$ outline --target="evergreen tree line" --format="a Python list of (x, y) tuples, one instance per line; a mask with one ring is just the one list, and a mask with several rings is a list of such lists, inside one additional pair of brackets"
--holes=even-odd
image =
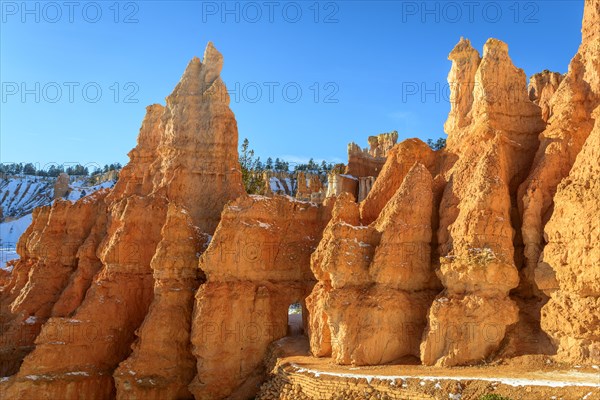
[(324, 160), (317, 164), (312, 157), (307, 163), (294, 164), (276, 157), (275, 160), (269, 156), (264, 163), (260, 157), (254, 157), (254, 150), (250, 149), (248, 140), (247, 138), (243, 140), (240, 149), (240, 154), (239, 158), (241, 167), (249, 171), (257, 172), (270, 171), (294, 173), (300, 171), (306, 171), (318, 174), (326, 174), (335, 168), (339, 164), (329, 163)]
[(46, 168), (38, 168), (32, 163), (9, 163), (4, 164), (0, 164), (0, 173), (8, 175), (28, 175), (44, 177), (56, 177), (62, 173), (66, 173), (70, 176), (94, 176), (114, 170), (119, 171), (123, 166), (119, 163), (106, 164), (103, 168), (95, 167), (91, 172), (89, 167), (80, 164), (72, 165), (66, 167), (63, 165), (55, 165), (53, 164)]
[[(245, 137), (240, 147), (239, 158), (242, 174), (242, 179), (247, 193), (252, 194), (261, 194), (265, 187), (265, 183), (262, 176), (262, 172), (267, 171), (285, 172), (289, 173), (293, 176), (299, 172), (308, 172), (325, 175), (334, 170), (342, 174), (346, 166), (342, 164), (327, 163), (324, 159), (320, 164), (316, 162), (311, 158), (307, 163), (297, 164), (293, 166), (293, 170), (290, 172), (290, 163), (277, 157), (274, 161), (270, 156), (263, 164), (259, 156), (255, 158), (255, 154), (254, 150), (250, 148), (249, 140)], [(446, 144), (446, 139), (442, 137), (435, 140), (431, 139), (427, 139), (426, 143), (435, 151), (445, 148)]]
[(285, 172), (293, 176), (299, 172), (309, 172), (317, 174), (325, 175), (334, 169), (343, 170), (343, 164), (339, 164), (329, 163), (324, 160), (318, 163), (311, 158), (308, 163), (294, 164), (291, 170), (289, 162), (276, 157), (274, 161), (270, 156), (264, 163), (259, 157), (255, 157), (255, 152), (250, 147), (247, 137), (243, 141), (240, 147), (239, 158), (242, 174), (242, 179), (248, 194), (261, 194), (264, 189), (265, 185), (262, 174), (264, 171)]

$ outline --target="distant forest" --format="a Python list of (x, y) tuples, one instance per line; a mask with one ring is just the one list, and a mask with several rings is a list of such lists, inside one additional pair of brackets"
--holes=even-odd
[(66, 166), (53, 164), (40, 168), (32, 163), (4, 163), (0, 165), (0, 173), (8, 175), (28, 175), (44, 177), (56, 177), (62, 173), (66, 173), (70, 176), (94, 176), (114, 170), (120, 170), (123, 166), (119, 163), (108, 164), (101, 168), (97, 166), (93, 167), (92, 172), (88, 166), (84, 166), (80, 164), (70, 165)]

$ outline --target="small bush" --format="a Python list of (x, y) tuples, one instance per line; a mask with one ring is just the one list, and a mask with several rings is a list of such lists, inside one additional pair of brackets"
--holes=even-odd
[(496, 394), (486, 394), (486, 395), (481, 396), (479, 400), (511, 400), (510, 398), (506, 397)]

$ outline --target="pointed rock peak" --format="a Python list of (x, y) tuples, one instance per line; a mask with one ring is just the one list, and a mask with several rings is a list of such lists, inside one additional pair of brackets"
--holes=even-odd
[(484, 52), (483, 56), (484, 58), (492, 56), (496, 57), (500, 55), (508, 55), (508, 45), (504, 42), (500, 40), (493, 38), (489, 38), (486, 42), (484, 46)]
[(400, 220), (405, 222), (417, 215), (429, 214), (430, 215), (422, 220), (426, 220), (430, 218), (433, 180), (429, 170), (417, 160), (412, 166), (403, 180), (401, 185), (379, 215), (375, 223), (376, 230), (385, 231), (390, 225), (397, 224)]
[(204, 64), (203, 73), (204, 71), (204, 76), (203, 80), (207, 88), (215, 81), (219, 78), (223, 65), (223, 57), (221, 53), (217, 50), (211, 42), (209, 42), (206, 47), (203, 60)]
[(189, 96), (201, 96), (210, 91), (213, 95), (211, 97), (213, 101), (223, 102), (228, 104), (229, 100), (224, 84), (214, 85), (219, 79), (221, 70), (223, 65), (223, 56), (209, 41), (204, 53), (204, 60), (201, 61), (198, 57), (193, 57), (187, 66), (178, 84), (171, 95), (167, 99), (167, 106), (172, 105), (175, 98), (182, 95)]
[(179, 82), (175, 88), (171, 96), (186, 87), (198, 81), (202, 67), (202, 63), (198, 57), (193, 57), (188, 64)]
[(448, 59), (452, 61), (457, 60), (463, 58), (475, 58), (479, 59), (479, 52), (472, 47), (470, 40), (463, 37), (462, 36), (457, 44), (449, 54)]
[(221, 53), (215, 48), (212, 42), (208, 42), (207, 46), (206, 46), (204, 54), (203, 59), (204, 64), (214, 66), (218, 65), (222, 67), (223, 61), (223, 57)]

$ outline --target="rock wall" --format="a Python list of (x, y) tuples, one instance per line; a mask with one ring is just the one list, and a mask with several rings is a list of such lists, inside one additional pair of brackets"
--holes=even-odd
[(528, 90), (530, 100), (541, 107), (542, 111), (542, 119), (546, 122), (548, 121), (551, 115), (551, 99), (558, 88), (564, 77), (561, 73), (546, 71), (533, 75), (530, 79)]
[(376, 220), (382, 210), (399, 188), (408, 172), (412, 167), (415, 162), (419, 162), (428, 167), (434, 175), (435, 171), (434, 153), (429, 146), (418, 139), (408, 139), (395, 146), (389, 153), (387, 160), (381, 171), (380, 176), (375, 181), (371, 189), (366, 197), (360, 204), (360, 212), (361, 220), (368, 224)]
[(394, 132), (381, 134), (376, 136), (371, 136), (368, 138), (369, 148), (362, 149), (355, 143), (348, 144), (348, 164), (346, 168), (345, 174), (357, 177), (362, 177), (371, 176), (376, 177), (379, 173), (385, 162), (388, 153), (396, 143), (398, 138), (398, 132)]
[(323, 199), (326, 190), (325, 186), (321, 180), (321, 176), (317, 174), (311, 173), (305, 173), (301, 171), (297, 173), (297, 189), (295, 197), (299, 200), (306, 201), (311, 201), (313, 194), (323, 194)]
[(96, 215), (105, 215), (103, 200), (107, 192), (101, 191), (80, 202), (73, 204), (69, 201), (59, 200), (52, 206), (46, 206), (35, 209), (33, 221), (18, 243), (19, 260), (14, 267), (10, 281), (3, 288), (0, 298), (0, 322), (2, 326), (0, 333), (0, 372), (6, 376), (11, 375), (17, 372), (24, 357), (33, 349), (35, 340), (43, 325), (51, 316), (66, 316), (81, 303), (81, 298), (90, 285), (91, 276), (95, 274), (98, 268), (98, 261), (93, 251), (99, 244), (98, 236), (104, 232), (106, 222), (103, 218), (95, 219)]
[[(536, 329), (540, 325), (541, 309), (548, 298), (544, 288), (548, 283), (540, 284), (535, 275), (539, 275), (541, 280), (546, 280), (548, 268), (546, 263), (538, 263), (542, 251), (548, 242), (544, 235), (544, 228), (553, 214), (555, 205), (554, 199), (559, 183), (568, 176), (571, 169), (594, 125), (592, 111), (600, 105), (600, 43), (600, 2), (596, 0), (586, 0), (585, 4), (582, 34), (582, 43), (577, 53), (570, 63), (568, 72), (549, 101), (550, 115), (547, 126), (540, 136), (540, 143), (527, 179), (521, 185), (518, 192), (519, 210), (522, 221), (521, 233), (524, 245), (524, 265), (520, 272), (521, 280), (518, 290), (518, 296), (526, 300), (521, 302), (521, 308), (527, 312), (520, 320), (531, 320)], [(525, 324), (515, 336), (521, 336), (531, 330), (531, 324)], [(555, 352), (555, 346), (545, 346), (544, 352)], [(548, 337), (539, 337), (536, 341), (546, 342)]]
[(430, 224), (433, 207), (432, 178), (428, 170), (421, 164), (416, 163), (408, 173), (403, 183), (387, 204), (377, 220), (369, 225), (361, 225), (358, 206), (349, 194), (343, 194), (336, 200), (332, 219), (325, 230), (324, 237), (311, 259), (311, 267), (319, 282), (307, 301), (310, 317), (311, 351), (316, 356), (330, 356), (338, 364), (369, 365), (385, 364), (409, 355), (418, 356), (422, 333), (426, 323), (426, 313), (436, 293), (437, 284), (431, 269), (430, 248), (432, 233)]
[(308, 201), (318, 203), (322, 203), (326, 196), (327, 186), (323, 181), (326, 176), (316, 173), (299, 171), (297, 174), (287, 172), (265, 171), (262, 174), (265, 185), (263, 194), (270, 197), (276, 194), (292, 196), (301, 201)]
[(358, 189), (359, 183), (358, 178), (350, 175), (340, 174), (333, 172), (328, 174), (328, 184), (326, 197), (334, 197), (338, 196), (343, 193), (348, 193), (355, 197), (355, 199), (358, 194)]
[(200, 260), (200, 266), (208, 281), (197, 290), (192, 326), (193, 353), (197, 360), (197, 375), (189, 386), (196, 399), (229, 398), (249, 398), (255, 394), (264, 376), (262, 361), (271, 342), (287, 335), (288, 309), (291, 304), (303, 302), (315, 283), (309, 265), (310, 255), (320, 241), (322, 232), (330, 217), (330, 206), (294, 201), (280, 195), (270, 198), (258, 196), (242, 196), (225, 208), (221, 222), (208, 248)]
[(600, 250), (598, 246), (600, 235), (600, 106), (594, 113), (596, 122), (574, 164), (568, 177), (561, 182), (554, 198), (554, 213), (545, 228), (545, 232), (548, 242), (543, 251), (535, 276), (537, 284), (550, 296), (550, 301), (542, 308), (542, 327), (553, 339), (558, 346), (558, 354), (562, 361), (586, 364), (598, 364), (600, 360), (600, 316), (597, 312), (600, 308)]
[(540, 136), (540, 144), (529, 176), (519, 189), (519, 198), (523, 200), (520, 206), (523, 223), (522, 234), (525, 247), (526, 266), (521, 274), (526, 286), (522, 288), (531, 296), (543, 297), (535, 287), (533, 275), (543, 248), (546, 242), (543, 236), (543, 229), (552, 214), (554, 197), (557, 187), (561, 180), (567, 176), (593, 126), (592, 112), (600, 103), (600, 26), (600, 2), (587, 0), (585, 6), (581, 46), (569, 66), (569, 70), (550, 101), (551, 115), (546, 128)]
[[(450, 366), (481, 361), (498, 350), (505, 337), (506, 328), (519, 321), (517, 304), (507, 296), (519, 283), (516, 249), (518, 253), (519, 238), (514, 235), (515, 227), (520, 228), (520, 222), (516, 216), (516, 191), (531, 163), (537, 146), (537, 136), (544, 128), (540, 108), (528, 99), (524, 72), (514, 67), (508, 55), (508, 46), (494, 38), (486, 42), (481, 60), (469, 48), (470, 44), (463, 39), (451, 54), (453, 66), (448, 79), (465, 79), (464, 83), (458, 82), (457, 87), (465, 88), (475, 68), (472, 102), (458, 101), (452, 103), (450, 130), (446, 152), (454, 156), (447, 159), (450, 164), (441, 169), (447, 183), (439, 207), (438, 251), (441, 258), (437, 272), (445, 288), (436, 300), (429, 313), (428, 326), (421, 347), (421, 359), (424, 364)], [(495, 335), (487, 334), (492, 327)]]
[(375, 181), (375, 177), (361, 177), (360, 179), (359, 177), (358, 190), (358, 198), (357, 200), (359, 203), (363, 201), (367, 196), (369, 192), (370, 192)]

